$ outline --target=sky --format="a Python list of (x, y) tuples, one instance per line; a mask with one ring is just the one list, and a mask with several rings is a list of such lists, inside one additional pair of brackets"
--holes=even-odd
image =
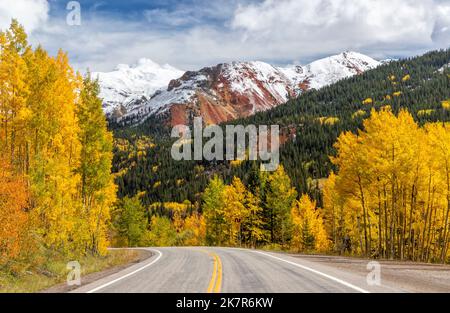
[(13, 17), (25, 26), (33, 45), (40, 44), (53, 55), (60, 48), (68, 52), (72, 65), (78, 70), (111, 71), (119, 64), (135, 64), (141, 58), (148, 58), (160, 64), (169, 64), (184, 70), (193, 70), (223, 62), (257, 60), (268, 62), (275, 65), (304, 64), (316, 59), (349, 50), (366, 54), (376, 59), (399, 58), (422, 54), (426, 51), (450, 47), (450, 0), (125, 0), (82, 0), (78, 1), (54, 0), (0, 0), (0, 29), (7, 27)]

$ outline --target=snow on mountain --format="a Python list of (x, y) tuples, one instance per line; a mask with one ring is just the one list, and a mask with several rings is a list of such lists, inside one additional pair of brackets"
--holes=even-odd
[(345, 52), (340, 54), (315, 61), (305, 66), (296, 66), (279, 69), (288, 77), (289, 77), (295, 86), (297, 94), (309, 89), (319, 89), (334, 83), (340, 80), (354, 76), (379, 66), (380, 62), (362, 54), (354, 52)]
[(168, 85), (170, 81), (183, 75), (184, 72), (169, 65), (160, 65), (149, 59), (144, 58), (139, 60), (137, 64), (132, 66), (124, 64), (119, 64), (113, 72), (93, 72), (91, 77), (99, 79), (101, 90), (100, 96), (103, 100), (103, 108), (108, 117), (116, 110), (123, 110), (127, 111), (137, 106), (146, 101), (158, 90)]
[(450, 68), (450, 63), (447, 64), (443, 66), (443, 67), (438, 70), (438, 72), (442, 74), (444, 73), (446, 69)]
[(167, 89), (158, 91), (144, 106), (136, 107), (125, 115), (125, 118), (133, 118), (132, 123), (142, 121), (148, 116), (156, 114), (169, 113), (171, 124), (187, 124), (192, 116), (201, 115), (207, 124), (217, 123), (256, 113), (256, 112), (266, 110), (287, 101), (291, 96), (295, 96), (290, 79), (278, 69), (269, 64), (262, 62), (232, 62), (202, 69), (195, 72), (186, 72), (181, 78), (171, 81)]
[[(198, 71), (190, 71), (168, 82), (169, 75), (164, 76), (165, 81), (157, 82), (154, 68), (160, 68), (152, 62), (151, 78), (148, 84), (143, 76), (129, 78), (125, 71), (136, 73), (127, 66), (117, 75), (121, 79), (110, 79), (115, 76), (110, 73), (106, 77), (111, 80), (106, 80), (100, 75), (102, 93), (111, 102), (105, 102), (106, 108), (110, 112), (113, 107), (120, 107), (121, 111), (115, 114), (119, 121), (135, 124), (140, 123), (150, 116), (164, 114), (168, 116), (170, 125), (189, 124), (193, 116), (202, 116), (207, 124), (218, 123), (250, 115), (260, 111), (264, 111), (286, 102), (290, 98), (295, 97), (305, 91), (312, 89), (318, 89), (349, 77), (360, 74), (381, 64), (369, 57), (355, 52), (345, 52), (341, 54), (318, 60), (305, 66), (297, 65), (279, 68), (263, 62), (232, 62), (204, 68)], [(181, 73), (171, 68), (174, 76)], [(131, 91), (134, 86), (138, 93)], [(156, 88), (160, 82), (160, 89)]]

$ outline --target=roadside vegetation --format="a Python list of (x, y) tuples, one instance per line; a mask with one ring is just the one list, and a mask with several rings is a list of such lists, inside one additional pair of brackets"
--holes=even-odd
[[(42, 291), (58, 284), (66, 282), (69, 271), (67, 268), (67, 263), (73, 260), (63, 255), (55, 255), (47, 257), (46, 262), (41, 262), (39, 266), (31, 267), (27, 264), (16, 263), (6, 270), (4, 269), (0, 271), (0, 293), (38, 292)], [(133, 250), (113, 250), (105, 256), (95, 256), (89, 255), (81, 257), (78, 261), (81, 266), (81, 279), (89, 274), (102, 271), (108, 269), (133, 262), (139, 259), (139, 251)]]
[(91, 80), (88, 74), (84, 78), (70, 67), (67, 55), (60, 50), (54, 58), (40, 47), (34, 49), (27, 43), (27, 36), (23, 28), (17, 21), (13, 20), (9, 29), (0, 34), (0, 290), (11, 291), (34, 291), (60, 281), (68, 271), (65, 267), (68, 260), (82, 260), (86, 271), (97, 270), (124, 261), (128, 257), (119, 254), (109, 255), (110, 209), (116, 201), (116, 188), (111, 171), (113, 139), (102, 110), (102, 101), (98, 98), (99, 88), (97, 82)]

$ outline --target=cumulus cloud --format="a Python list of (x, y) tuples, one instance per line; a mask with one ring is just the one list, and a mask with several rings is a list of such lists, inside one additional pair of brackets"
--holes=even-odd
[(28, 32), (31, 32), (40, 27), (48, 20), (49, 8), (49, 3), (45, 0), (16, 0), (12, 1), (2, 0), (0, 3), (0, 30), (8, 27), (12, 18), (18, 19), (21, 24), (24, 25)]
[(436, 0), (319, 0), (315, 1), (303, 0), (266, 0), (260, 3), (243, 6), (238, 8), (232, 21), (232, 27), (236, 30), (241, 30), (245, 32), (243, 39), (254, 43), (270, 41), (274, 44), (284, 44), (287, 48), (293, 42), (302, 43), (304, 51), (323, 53), (351, 48), (368, 50), (372, 49), (383, 50), (388, 54), (400, 50), (431, 47), (439, 45), (448, 46), (450, 42), (448, 41), (449, 13), (450, 3)]
[(82, 3), (82, 26), (72, 27), (64, 23), (66, 11), (53, 11), (55, 1), (50, 1), (52, 13), (46, 24), (49, 3), (42, 0), (16, 0), (4, 5), (5, 0), (0, 0), (0, 22), (15, 15), (26, 26), (28, 31), (32, 30), (31, 39), (32, 44), (41, 44), (55, 54), (58, 48), (68, 51), (74, 66), (82, 70), (89, 68), (94, 71), (110, 71), (119, 63), (134, 63), (143, 56), (159, 63), (166, 63), (187, 70), (233, 60), (259, 60), (281, 65), (296, 62), (305, 63), (318, 58), (347, 50), (355, 50), (379, 59), (391, 57), (402, 57), (416, 55), (432, 49), (450, 47), (450, 1), (446, 0), (246, 0), (212, 1), (208, 0), (170, 1), (175, 5), (148, 8), (132, 11), (132, 17), (118, 14), (112, 3), (93, 8)]

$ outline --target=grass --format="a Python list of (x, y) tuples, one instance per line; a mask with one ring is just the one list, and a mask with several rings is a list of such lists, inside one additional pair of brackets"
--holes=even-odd
[[(43, 265), (30, 269), (18, 271), (13, 271), (10, 269), (0, 269), (0, 293), (30, 293), (40, 291), (66, 281), (69, 271), (66, 267), (67, 263), (74, 260), (53, 256), (46, 261)], [(91, 273), (102, 271), (112, 267), (129, 263), (138, 259), (141, 252), (136, 250), (111, 250), (107, 256), (102, 257), (89, 255), (77, 260), (81, 266), (81, 275), (82, 277)]]

